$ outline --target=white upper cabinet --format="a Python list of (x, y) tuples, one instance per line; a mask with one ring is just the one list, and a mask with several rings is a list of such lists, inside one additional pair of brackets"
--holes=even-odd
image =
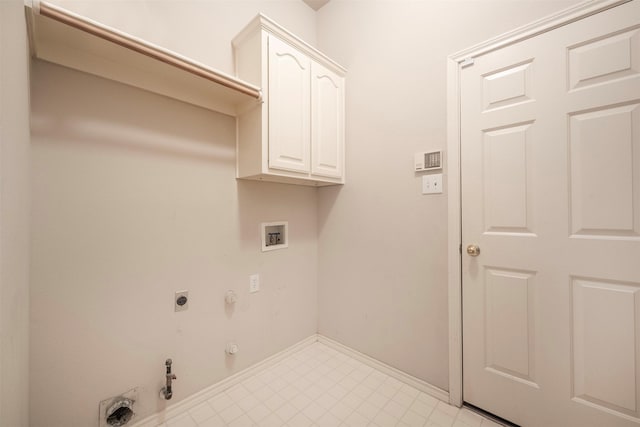
[(250, 104), (238, 113), (237, 158), (237, 177), (242, 178), (307, 185), (332, 185), (344, 183), (344, 92), (345, 69), (262, 15), (259, 15), (233, 40), (236, 76), (262, 88), (262, 104)]
[(311, 142), (312, 151), (311, 158), (311, 175), (333, 178), (343, 178), (344, 150), (344, 78), (317, 62), (313, 62), (311, 66), (312, 73), (311, 86), (311, 96), (313, 100), (311, 127), (312, 131)]
[(269, 119), (269, 167), (288, 171), (308, 173), (310, 168), (310, 114), (311, 108), (310, 77), (311, 63), (309, 58), (288, 44), (274, 37), (269, 37), (268, 54), (268, 82), (270, 101), (268, 105)]

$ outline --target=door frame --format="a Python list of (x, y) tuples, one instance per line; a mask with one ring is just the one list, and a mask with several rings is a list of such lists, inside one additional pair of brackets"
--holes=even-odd
[(460, 75), (461, 69), (472, 64), (473, 59), (488, 53), (531, 38), (576, 21), (628, 2), (633, 0), (588, 0), (549, 16), (453, 54), (447, 58), (447, 159), (448, 199), (448, 285), (449, 363), (449, 403), (458, 407), (462, 406), (463, 400), (462, 295), (462, 225), (461, 196), (461, 167), (460, 163), (461, 141), (461, 121), (460, 108), (461, 102)]

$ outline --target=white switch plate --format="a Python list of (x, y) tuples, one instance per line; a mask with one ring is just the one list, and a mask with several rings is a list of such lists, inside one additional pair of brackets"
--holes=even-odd
[(423, 175), (422, 180), (422, 194), (438, 194), (443, 192), (442, 187), (443, 186), (442, 181), (442, 174), (432, 174), (428, 175)]
[(252, 274), (254, 275), (250, 275), (249, 282), (249, 289), (250, 293), (254, 293), (259, 291), (260, 287), (259, 274)]

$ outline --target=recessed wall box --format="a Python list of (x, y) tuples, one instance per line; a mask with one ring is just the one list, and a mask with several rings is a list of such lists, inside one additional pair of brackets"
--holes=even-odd
[(416, 153), (414, 157), (414, 166), (416, 172), (442, 169), (442, 151), (441, 150), (437, 151), (425, 152)]
[(288, 247), (288, 222), (284, 221), (279, 222), (261, 223), (262, 251), (267, 251), (286, 248)]

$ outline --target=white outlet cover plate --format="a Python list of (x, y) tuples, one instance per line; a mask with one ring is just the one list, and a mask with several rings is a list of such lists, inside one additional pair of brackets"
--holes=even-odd
[(249, 289), (250, 293), (254, 293), (259, 291), (260, 289), (260, 283), (259, 274), (254, 274), (249, 276)]
[(428, 175), (422, 175), (422, 194), (439, 194), (443, 192), (443, 174), (432, 174)]

